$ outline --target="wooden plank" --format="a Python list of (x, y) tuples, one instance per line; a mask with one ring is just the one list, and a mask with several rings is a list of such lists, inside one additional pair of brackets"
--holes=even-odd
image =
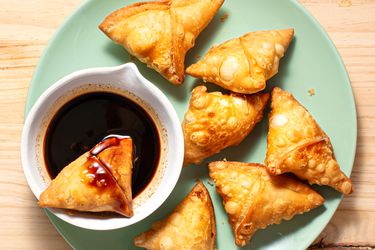
[(2, 242), (1, 249), (54, 249), (61, 250), (70, 248), (48, 220), (46, 215), (37, 205), (36, 200), (28, 187), (22, 170), (19, 151), (20, 145), (20, 134), (22, 129), (24, 108), (29, 83), (33, 72), (42, 52), (53, 33), (67, 15), (75, 8), (79, 1), (75, 0), (63, 1), (34, 0), (32, 1), (12, 2), (0, 0), (0, 125), (0, 159), (2, 163), (0, 170), (0, 218), (2, 225), (0, 232), (0, 238)]
[(322, 233), (314, 243), (313, 248), (334, 249), (367, 249), (375, 247), (375, 239), (374, 235), (375, 229), (375, 173), (374, 169), (375, 161), (375, 100), (374, 89), (375, 72), (374, 68), (375, 58), (375, 1), (371, 0), (345, 1), (323, 1), (301, 0), (300, 2), (318, 19), (329, 34), (337, 47), (349, 72), (356, 101), (358, 116), (358, 143), (355, 164), (351, 178), (354, 184), (354, 193), (350, 196), (345, 198), (333, 218)]

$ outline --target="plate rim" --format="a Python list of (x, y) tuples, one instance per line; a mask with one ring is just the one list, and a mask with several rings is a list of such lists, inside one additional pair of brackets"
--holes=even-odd
[[(349, 86), (346, 88), (350, 95), (350, 100), (354, 119), (352, 121), (353, 131), (355, 131), (355, 137), (353, 143), (353, 153), (348, 161), (350, 161), (350, 170), (349, 177), (352, 174), (356, 157), (358, 137), (358, 126), (357, 107), (349, 74), (344, 62), (338, 50), (333, 41), (325, 29), (306, 7), (297, 0), (283, 0), (288, 1), (292, 4), (308, 18), (317, 29), (317, 30), (327, 42), (330, 48), (334, 52), (335, 60), (341, 65), (339, 65), (343, 70), (345, 77), (345, 81), (347, 81)], [(72, 18), (79, 15), (89, 4), (96, 0), (83, 0), (71, 13), (67, 15), (61, 24), (57, 28), (49, 40), (41, 55), (38, 63), (33, 73), (28, 90), (25, 105), (24, 118), (26, 121), (26, 117), (40, 95), (34, 94), (35, 79), (45, 62), (45, 57), (51, 49), (50, 45), (54, 43), (63, 31), (66, 29), (67, 25)], [(320, 235), (331, 220), (333, 216), (336, 212), (343, 199), (344, 195), (340, 193), (339, 201), (335, 204), (330, 205), (333, 208), (325, 212), (328, 218), (325, 222), (321, 224), (321, 228), (311, 233), (314, 237), (311, 241), (307, 241), (303, 248), (305, 249), (313, 243), (316, 238)], [(50, 221), (65, 241), (74, 249), (76, 249), (73, 245), (72, 240), (68, 240), (66, 236), (62, 232), (60, 224), (54, 222), (54, 215), (49, 213), (47, 209), (44, 210), (47, 216)], [(37, 96), (33, 101), (31, 96)], [(148, 1), (150, 0), (143, 0)]]

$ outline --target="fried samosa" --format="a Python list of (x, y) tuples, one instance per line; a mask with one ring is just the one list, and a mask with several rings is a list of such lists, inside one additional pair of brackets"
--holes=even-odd
[(307, 185), (292, 177), (280, 175), (281, 176), (274, 176), (268, 173), (263, 165), (259, 164), (234, 162), (218, 161), (209, 164), (209, 171), (210, 177), (214, 180), (217, 192), (222, 196), (224, 208), (228, 215), (235, 237), (235, 243), (239, 246), (245, 246), (251, 239), (254, 233), (259, 229), (263, 229), (272, 224), (278, 224), (283, 220), (290, 220), (293, 216), (307, 212), (316, 207), (320, 206), (325, 199)]
[(197, 164), (201, 162), (206, 158), (213, 155), (230, 146), (237, 145), (249, 134), (254, 127), (263, 117), (263, 111), (269, 98), (269, 94), (265, 93), (248, 96), (241, 94), (232, 93), (228, 95), (223, 94), (220, 92), (214, 92), (208, 93), (206, 86), (199, 86), (193, 89), (189, 107), (182, 124), (184, 134), (185, 148), (184, 164), (185, 166), (191, 163)]
[(206, 188), (202, 182), (198, 181), (196, 185), (183, 201), (182, 201), (168, 217), (161, 221), (154, 223), (149, 231), (143, 233), (135, 238), (134, 242), (136, 246), (145, 248), (151, 250), (176, 249), (193, 250), (197, 249), (212, 250), (216, 249), (216, 228), (214, 210), (210, 196)]
[(306, 109), (289, 93), (279, 88), (274, 88), (272, 92), (271, 112), (269, 118), (269, 129), (267, 143), (267, 154), (265, 162), (270, 172), (274, 174), (281, 174), (287, 172), (292, 172), (300, 178), (306, 180), (311, 184), (328, 185), (345, 194), (350, 194), (352, 191), (352, 184), (350, 180), (341, 170), (335, 158), (332, 145), (329, 138)]
[(111, 39), (116, 43), (121, 45), (132, 55), (158, 72), (165, 78), (174, 84), (181, 84), (184, 80), (184, 62), (186, 53), (194, 46), (195, 40), (200, 33), (209, 23), (225, 0), (161, 0), (163, 1), (143, 2), (133, 4), (118, 10), (112, 13), (100, 24), (99, 28)]
[(224, 88), (238, 93), (249, 94), (255, 93), (263, 90), (266, 86), (266, 81), (275, 75), (278, 71), (280, 59), (283, 57), (293, 37), (294, 33), (293, 29), (282, 30), (260, 31), (248, 33), (238, 38), (227, 41), (220, 45), (211, 48), (203, 59), (192, 65), (186, 69), (186, 73), (192, 76), (201, 78), (205, 81), (214, 83)]
[(116, 135), (115, 137), (108, 137), (97, 145), (92, 151), (92, 154), (97, 153), (100, 160), (108, 169), (122, 189), (128, 201), (132, 202), (132, 191), (131, 187), (132, 183), (133, 152), (133, 142), (131, 137), (124, 136), (120, 136)]
[(48, 207), (69, 209), (90, 212), (115, 212), (128, 217), (133, 216), (132, 205), (131, 178), (132, 172), (132, 150), (133, 146), (131, 138), (117, 138), (113, 137), (105, 140), (98, 144), (90, 151), (84, 154), (63, 169), (40, 196), (39, 205), (43, 207)]

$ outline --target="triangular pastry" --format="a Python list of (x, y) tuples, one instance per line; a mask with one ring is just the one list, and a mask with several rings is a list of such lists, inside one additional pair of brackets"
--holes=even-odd
[(161, 221), (154, 223), (149, 231), (143, 233), (135, 238), (134, 242), (136, 246), (145, 248), (149, 250), (160, 250), (164, 249), (173, 250), (178, 250), (182, 249), (187, 250), (195, 250), (197, 249), (212, 250), (216, 249), (216, 228), (214, 210), (210, 196), (205, 186), (199, 180), (196, 185), (180, 204), (175, 208), (171, 215)]
[(132, 207), (131, 176), (132, 172), (132, 142), (131, 138), (116, 138), (112, 137), (105, 140), (98, 144), (90, 151), (82, 155), (63, 169), (40, 196), (39, 205), (43, 207), (49, 207), (70, 209), (74, 210), (92, 212), (101, 212), (106, 211), (118, 213), (130, 218), (133, 214)]
[(226, 89), (239, 93), (250, 94), (258, 92), (262, 90), (266, 87), (266, 81), (278, 72), (279, 62), (284, 55), (293, 37), (294, 33), (294, 29), (281, 30), (259, 31), (248, 33), (238, 38), (232, 39), (210, 49), (203, 59), (192, 65), (186, 69), (186, 73), (192, 76), (201, 78), (205, 81), (214, 83)]
[(213, 155), (230, 146), (237, 145), (251, 132), (254, 127), (263, 117), (263, 112), (270, 94), (264, 93), (247, 96), (247, 95), (232, 93), (228, 95), (217, 92), (208, 93), (206, 86), (199, 86), (193, 89), (189, 107), (182, 124), (184, 135), (185, 147), (184, 166), (192, 163), (197, 164), (206, 158)]
[(184, 63), (186, 52), (194, 46), (195, 40), (200, 33), (209, 23), (225, 0), (164, 0), (160, 1), (135, 3), (111, 13), (98, 27), (111, 39), (116, 43), (122, 45), (129, 53), (161, 74), (161, 75), (174, 84), (181, 84), (184, 79)]
[(274, 176), (268, 173), (263, 165), (259, 164), (234, 162), (218, 161), (209, 164), (209, 171), (210, 177), (214, 180), (217, 192), (222, 196), (224, 208), (228, 215), (235, 237), (235, 243), (239, 246), (245, 246), (250, 240), (255, 232), (259, 229), (263, 229), (272, 224), (278, 224), (283, 220), (290, 220), (293, 216), (307, 212), (323, 203), (325, 199), (307, 185), (289, 176)]
[(267, 149), (267, 154), (265, 162), (271, 173), (280, 174), (287, 172), (292, 172), (300, 178), (306, 180), (311, 184), (328, 185), (345, 194), (350, 194), (352, 191), (352, 184), (350, 180), (341, 170), (335, 158), (330, 140), (307, 110), (289, 93), (279, 88), (274, 88), (272, 92), (271, 112), (269, 116), (269, 127)]
[(91, 152), (94, 153), (95, 149), (99, 151), (98, 155), (100, 159), (108, 169), (119, 184), (125, 195), (127, 200), (132, 201), (132, 188), (131, 190), (132, 182), (133, 153), (133, 142), (131, 138), (126, 136), (116, 136), (114, 137), (108, 137), (97, 145)]

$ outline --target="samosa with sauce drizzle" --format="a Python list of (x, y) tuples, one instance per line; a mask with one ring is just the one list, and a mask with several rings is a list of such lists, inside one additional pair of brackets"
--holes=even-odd
[(43, 207), (48, 207), (68, 209), (89, 212), (115, 212), (127, 217), (133, 216), (132, 203), (132, 194), (131, 187), (133, 146), (132, 139), (128, 137), (110, 137), (97, 144), (91, 151), (87, 152), (65, 167), (49, 185), (45, 191), (40, 196), (39, 205)]

